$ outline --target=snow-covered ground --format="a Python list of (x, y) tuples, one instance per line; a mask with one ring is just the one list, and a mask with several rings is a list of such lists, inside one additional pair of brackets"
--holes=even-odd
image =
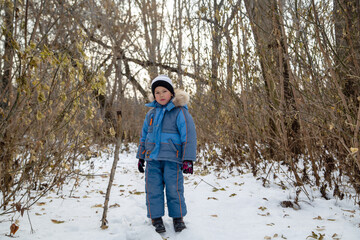
[[(163, 218), (166, 228), (166, 233), (161, 235), (157, 234), (146, 216), (144, 185), (144, 175), (137, 171), (137, 162), (134, 147), (130, 152), (121, 154), (111, 194), (108, 215), (109, 227), (104, 230), (100, 229), (104, 198), (109, 178), (100, 175), (109, 175), (113, 157), (105, 154), (94, 160), (95, 168), (89, 172), (96, 176), (84, 178), (80, 187), (76, 189), (70, 194), (73, 186), (69, 184), (57, 195), (54, 191), (43, 198), (29, 210), (29, 215), (34, 232), (32, 234), (27, 214), (19, 218), (19, 229), (14, 236), (18, 239), (33, 239), (52, 240), (77, 239), (96, 240), (100, 239), (113, 240), (177, 239), (188, 240), (271, 239), (322, 239), (336, 239), (353, 240), (360, 239), (360, 209), (350, 200), (323, 199), (314, 191), (310, 193), (314, 200), (310, 202), (305, 194), (301, 194), (299, 199), (300, 209), (286, 208), (281, 207), (280, 203), (285, 200), (293, 200), (295, 194), (292, 189), (283, 190), (277, 185), (273, 184), (266, 188), (262, 187), (262, 182), (255, 179), (251, 173), (243, 174), (228, 174), (225, 169), (222, 173), (217, 173), (186, 175), (185, 194), (188, 210), (188, 214), (184, 219), (188, 229), (180, 233), (175, 233), (172, 226), (172, 220), (167, 215)], [(0, 216), (0, 239), (6, 239), (11, 223), (9, 219), (14, 215)]]

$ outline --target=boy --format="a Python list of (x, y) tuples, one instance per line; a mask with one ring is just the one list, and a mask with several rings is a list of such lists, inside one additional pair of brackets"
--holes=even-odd
[(176, 232), (180, 232), (186, 228), (183, 218), (187, 212), (184, 196), (183, 173), (189, 174), (193, 174), (193, 162), (196, 161), (196, 132), (194, 122), (188, 110), (189, 95), (183, 91), (179, 90), (174, 91), (171, 79), (164, 75), (160, 75), (153, 80), (151, 86), (152, 93), (155, 99), (154, 101), (145, 105), (152, 108), (146, 115), (142, 130), (137, 156), (138, 160), (138, 170), (143, 173), (146, 159), (145, 183), (146, 193), (147, 216), (152, 219), (152, 223), (156, 231), (160, 233), (166, 231), (162, 219), (164, 215), (164, 187), (166, 190), (166, 196), (169, 216), (173, 218), (173, 224)]

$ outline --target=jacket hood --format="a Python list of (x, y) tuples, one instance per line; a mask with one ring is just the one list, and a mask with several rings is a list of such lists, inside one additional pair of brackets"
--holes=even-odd
[[(184, 91), (180, 89), (176, 89), (175, 92), (175, 97), (171, 100), (173, 103), (175, 107), (177, 107), (186, 106), (189, 102), (190, 99), (189, 94)], [(153, 102), (155, 100), (153, 95), (151, 94), (149, 97), (150, 102)]]

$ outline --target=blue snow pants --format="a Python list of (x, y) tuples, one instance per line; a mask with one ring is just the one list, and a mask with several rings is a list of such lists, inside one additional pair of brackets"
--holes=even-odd
[(151, 160), (146, 162), (146, 169), (145, 178), (147, 216), (152, 219), (158, 218), (164, 216), (164, 210), (165, 206), (164, 199), (164, 187), (166, 191), (166, 197), (169, 217), (176, 218), (184, 217), (187, 212), (184, 196), (184, 181), (183, 174), (181, 168), (181, 164), (175, 162), (167, 161), (163, 161)]

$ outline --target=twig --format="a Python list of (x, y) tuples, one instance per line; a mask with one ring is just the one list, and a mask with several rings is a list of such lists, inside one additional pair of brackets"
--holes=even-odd
[(110, 197), (110, 194), (114, 178), (116, 171), (117, 164), (119, 159), (119, 154), (120, 148), (122, 144), (122, 135), (123, 137), (122, 130), (122, 120), (121, 113), (119, 110), (117, 117), (118, 117), (117, 122), (117, 126), (116, 141), (113, 164), (111, 170), (110, 176), (105, 198), (104, 205), (103, 213), (101, 221), (101, 229), (105, 229), (109, 226), (106, 225), (108, 224), (107, 217), (108, 205)]
[(102, 177), (106, 177), (109, 175), (107, 174), (78, 174), (79, 176), (92, 177), (100, 176)]
[[(304, 185), (302, 186), (298, 186), (300, 190), (301, 189), (310, 201), (311, 201), (310, 195), (309, 194), (306, 189)], [(279, 166), (279, 167), (287, 178), (295, 183), (295, 181), (289, 177), (285, 171), (283, 170), (281, 166)], [(287, 180), (286, 180), (289, 184), (295, 188), (295, 187), (292, 183)]]
[(270, 174), (271, 171), (275, 163), (272, 163), (272, 164), (263, 182), (263, 186), (266, 187), (264, 186), (267, 179)]
[(216, 189), (216, 190), (220, 190), (218, 188), (210, 184), (203, 179), (199, 177), (201, 180), (196, 186), (194, 189), (196, 189), (199, 185), (202, 181), (203, 182)]
[(11, 238), (17, 238), (17, 237), (7, 234), (4, 235)]
[(29, 214), (29, 207), (27, 210), (27, 214), (31, 229), (30, 233), (31, 231), (31, 234), (35, 233), (34, 229), (33, 228)]

